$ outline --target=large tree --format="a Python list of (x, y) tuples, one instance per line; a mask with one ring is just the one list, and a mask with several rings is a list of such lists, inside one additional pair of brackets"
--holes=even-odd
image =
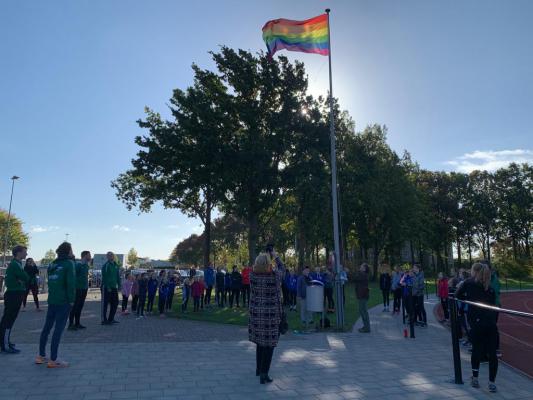
[(140, 127), (148, 130), (147, 134), (136, 137), (135, 141), (141, 148), (136, 159), (132, 160), (133, 168), (119, 176), (111, 185), (116, 189), (117, 196), (130, 209), (137, 207), (143, 212), (149, 211), (155, 202), (162, 201), (165, 208), (177, 208), (190, 217), (198, 217), (204, 225), (203, 265), (209, 264), (211, 219), (212, 212), (227, 190), (224, 169), (232, 168), (229, 148), (231, 144), (229, 134), (233, 129), (231, 125), (232, 119), (228, 118), (227, 109), (228, 94), (227, 89), (215, 74), (193, 65), (195, 77), (193, 85), (185, 90), (176, 89), (170, 102), (170, 107), (174, 120), (165, 122), (158, 113), (146, 109), (146, 119), (138, 122)]
[(193, 234), (176, 245), (171, 254), (169, 258), (169, 261), (182, 264), (197, 266), (202, 262), (203, 254), (203, 248), (204, 238), (200, 235)]
[[(28, 234), (23, 231), (22, 225), (22, 221), (14, 215), (12, 214), (9, 219), (9, 231), (8, 228), (8, 212), (0, 208), (0, 243), (2, 254), (0, 254), (0, 257), (3, 257), (4, 244), (5, 246), (6, 254), (9, 255), (11, 254), (11, 249), (16, 245), (21, 245), (28, 246), (29, 238)], [(7, 232), (7, 242), (5, 241)]]

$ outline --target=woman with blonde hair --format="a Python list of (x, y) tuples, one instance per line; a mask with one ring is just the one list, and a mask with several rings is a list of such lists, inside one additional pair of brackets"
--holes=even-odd
[[(268, 376), (274, 349), (278, 343), (280, 332), (280, 323), (282, 319), (281, 287), (282, 277), (285, 268), (271, 246), (268, 253), (262, 253), (257, 256), (250, 277), (250, 283), (251, 293), (249, 311), (249, 340), (256, 344), (256, 376), (260, 376), (260, 384), (270, 383), (274, 380)], [(273, 258), (275, 261), (276, 267), (271, 266)]]
[[(472, 354), (471, 357), (472, 373), (471, 384), (474, 388), (479, 388), (479, 379), (478, 381), (480, 360), (487, 354), (489, 363), (489, 379), (488, 388), (490, 392), (496, 392), (497, 388), (495, 382), (498, 366), (498, 361), (496, 352), (498, 331), (496, 323), (497, 313), (494, 311), (479, 307), (469, 305), (468, 317), (471, 327)], [(475, 263), (472, 267), (472, 277), (468, 279), (457, 289), (456, 296), (459, 300), (466, 300), (494, 306), (496, 302), (496, 298), (494, 290), (490, 287), (491, 275), (490, 268), (486, 265), (479, 263)]]

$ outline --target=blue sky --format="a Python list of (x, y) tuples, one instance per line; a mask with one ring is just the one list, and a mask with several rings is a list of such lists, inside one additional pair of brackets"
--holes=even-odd
[[(108, 183), (128, 167), (137, 150), (133, 138), (142, 132), (134, 122), (143, 116), (144, 105), (168, 115), (165, 105), (175, 87), (184, 88), (191, 83), (191, 63), (212, 67), (208, 52), (223, 44), (255, 51), (264, 49), (260, 29), (269, 18), (305, 19), (321, 13), (326, 6), (332, 8), (332, 42), (334, 93), (356, 121), (357, 129), (376, 122), (389, 126), (389, 143), (399, 152), (406, 148), (423, 168), (467, 171), (477, 167), (492, 169), (513, 160), (533, 162), (530, 116), (533, 109), (533, 55), (531, 49), (533, 3), (528, 1), (467, 0), (462, 2), (373, 0), (363, 1), (205, 1), (189, 2), (167, 1), (36, 1), (3, 1), (0, 10), (0, 108), (1, 122), (0, 207), (8, 208), (11, 175), (21, 176), (15, 187), (14, 210), (31, 236), (30, 255), (40, 259), (48, 248), (55, 248), (69, 233), (76, 252), (83, 250), (125, 252), (133, 246), (142, 255), (165, 259), (178, 241), (201, 228), (175, 210), (154, 209), (152, 213), (141, 215), (125, 210)], [(315, 55), (285, 53), (306, 62), (312, 94), (327, 93), (327, 58)]]

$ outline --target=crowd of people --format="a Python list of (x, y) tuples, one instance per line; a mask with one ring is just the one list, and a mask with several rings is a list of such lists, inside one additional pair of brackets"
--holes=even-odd
[[(121, 315), (131, 314), (128, 308), (131, 297), (131, 311), (140, 319), (152, 314), (155, 300), (158, 294), (157, 312), (162, 319), (172, 307), (175, 292), (178, 285), (182, 288), (182, 312), (187, 312), (189, 299), (193, 298), (193, 313), (212, 306), (249, 309), (250, 327), (250, 340), (257, 344), (257, 374), (263, 384), (272, 381), (268, 374), (272, 353), (279, 337), (279, 324), (271, 325), (286, 315), (284, 310), (295, 311), (299, 308), (301, 323), (306, 326), (314, 322), (313, 317), (307, 306), (308, 286), (319, 284), (324, 288), (324, 307), (327, 313), (335, 312), (333, 289), (336, 276), (331, 266), (313, 269), (305, 266), (300, 274), (286, 268), (273, 250), (259, 255), (253, 266), (233, 267), (231, 271), (210, 265), (200, 275), (194, 267), (184, 279), (172, 272), (161, 271), (134, 275), (128, 272), (122, 279), (119, 266), (112, 251), (107, 253), (107, 262), (102, 266), (101, 303), (101, 325), (113, 325), (119, 323), (115, 318), (119, 303), (119, 292), (122, 296)], [(478, 388), (479, 363), (489, 362), (489, 391), (496, 391), (495, 381), (498, 365), (499, 335), (496, 323), (498, 313), (467, 305), (463, 300), (467, 300), (500, 306), (500, 286), (497, 273), (491, 270), (489, 263), (475, 263), (470, 270), (451, 271), (451, 276), (438, 275), (437, 294), (440, 300), (443, 314), (442, 323), (448, 323), (450, 318), (450, 295), (455, 294), (458, 312), (459, 333), (463, 346), (470, 346), (472, 370), (471, 385)], [(48, 267), (48, 306), (44, 325), (40, 336), (39, 351), (35, 362), (53, 368), (67, 367), (68, 363), (58, 360), (58, 349), (63, 331), (68, 321), (68, 330), (75, 331), (85, 329), (80, 320), (88, 290), (88, 275), (91, 253), (83, 250), (80, 260), (76, 262), (70, 243), (64, 242), (56, 249), (57, 257)], [(425, 279), (420, 265), (414, 264), (411, 268), (403, 269), (398, 265), (391, 271), (387, 265), (382, 265), (379, 278), (379, 284), (383, 299), (383, 312), (390, 312), (390, 296), (393, 298), (392, 315), (402, 315), (404, 323), (409, 325), (411, 338), (415, 338), (414, 327), (427, 328), (427, 315), (424, 307)], [(13, 258), (6, 271), (5, 279), (4, 312), (0, 324), (0, 351), (8, 355), (21, 352), (11, 340), (11, 332), (21, 307), (26, 307), (26, 299), (31, 291), (36, 309), (40, 311), (38, 295), (39, 270), (31, 258), (27, 258), (27, 248), (17, 245), (13, 250)], [(370, 333), (370, 324), (367, 305), (369, 297), (369, 266), (364, 262), (354, 276), (355, 292), (363, 325), (359, 332)], [(264, 314), (269, 307), (276, 307), (268, 312), (276, 317), (268, 323)], [(339, 279), (343, 286), (348, 280), (347, 273), (342, 269)], [(53, 328), (49, 359), (46, 355), (46, 347)], [(266, 300), (261, 297), (276, 295), (275, 299)]]

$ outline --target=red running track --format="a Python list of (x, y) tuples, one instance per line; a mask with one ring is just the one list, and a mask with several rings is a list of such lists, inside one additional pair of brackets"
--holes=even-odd
[[(533, 378), (533, 319), (504, 314), (500, 314), (498, 324), (500, 335), (500, 346), (503, 354), (502, 361), (519, 370)], [(503, 308), (533, 313), (533, 291), (525, 291), (523, 292), (509, 292), (501, 294), (502, 309)]]

